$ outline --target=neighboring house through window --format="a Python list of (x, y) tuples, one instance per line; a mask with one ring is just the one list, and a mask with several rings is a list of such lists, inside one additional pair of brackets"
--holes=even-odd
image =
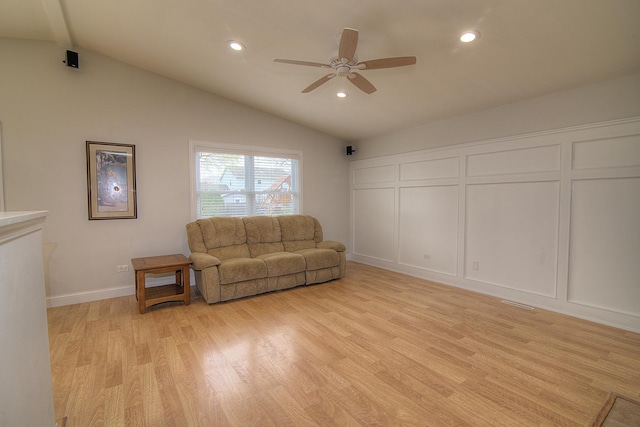
[(301, 209), (301, 173), (302, 155), (301, 151), (262, 147), (222, 144), (198, 141), (190, 141), (190, 150), (192, 219), (221, 216), (278, 215), (299, 213)]

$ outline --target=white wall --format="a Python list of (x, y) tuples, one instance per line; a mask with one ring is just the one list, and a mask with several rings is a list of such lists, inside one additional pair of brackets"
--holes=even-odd
[(554, 310), (640, 332), (640, 163), (640, 117), (602, 123), (361, 160), (351, 162), (352, 243), (354, 260), (548, 309)]
[[(80, 50), (80, 72), (63, 65), (64, 50), (53, 43), (0, 38), (0, 121), (2, 125), (6, 210), (48, 210), (49, 214), (44, 232), (45, 245), (51, 250), (47, 295), (51, 305), (58, 305), (134, 293), (133, 272), (116, 273), (116, 265), (129, 264), (132, 257), (172, 253), (189, 254), (184, 225), (190, 221), (189, 178), (189, 139), (302, 150), (304, 165), (303, 212), (319, 218), (326, 238), (348, 242), (348, 161), (343, 154), (344, 142), (285, 120), (87, 51)], [(137, 168), (138, 220), (87, 221), (86, 140), (132, 144), (136, 146)]]
[(354, 142), (357, 151), (352, 160), (376, 157), (451, 145), (562, 128), (630, 117), (640, 116), (640, 74), (556, 93), (467, 115), (450, 118), (360, 141)]

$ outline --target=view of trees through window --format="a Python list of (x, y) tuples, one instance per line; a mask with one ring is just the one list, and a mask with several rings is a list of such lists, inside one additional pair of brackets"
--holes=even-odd
[(255, 155), (196, 151), (196, 196), (197, 214), (199, 218), (217, 216), (277, 215), (298, 213), (299, 200), (298, 193), (298, 160), (293, 158), (259, 156)]

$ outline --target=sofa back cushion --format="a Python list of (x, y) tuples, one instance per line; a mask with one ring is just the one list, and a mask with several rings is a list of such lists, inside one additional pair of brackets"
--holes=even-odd
[(280, 223), (276, 217), (264, 216), (253, 216), (243, 218), (247, 237), (247, 241), (251, 257), (256, 257), (265, 254), (284, 251)]
[(283, 246), (286, 251), (294, 252), (299, 250), (306, 249), (315, 248), (317, 243), (322, 241), (323, 237), (322, 229), (319, 222), (313, 217), (306, 215), (287, 215), (285, 216), (279, 216), (278, 220), (280, 224)]
[(247, 242), (247, 238), (244, 224), (241, 218), (231, 217), (211, 217), (213, 218), (199, 219), (196, 222), (200, 229), (203, 243), (206, 248), (206, 252), (222, 260), (241, 257), (250, 257)]

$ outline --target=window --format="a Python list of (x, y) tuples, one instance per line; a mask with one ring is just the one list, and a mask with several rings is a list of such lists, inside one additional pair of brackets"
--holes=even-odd
[(191, 147), (192, 215), (193, 219), (215, 216), (281, 215), (299, 213), (301, 196), (300, 192), (301, 152), (290, 150), (208, 143), (191, 141)]

